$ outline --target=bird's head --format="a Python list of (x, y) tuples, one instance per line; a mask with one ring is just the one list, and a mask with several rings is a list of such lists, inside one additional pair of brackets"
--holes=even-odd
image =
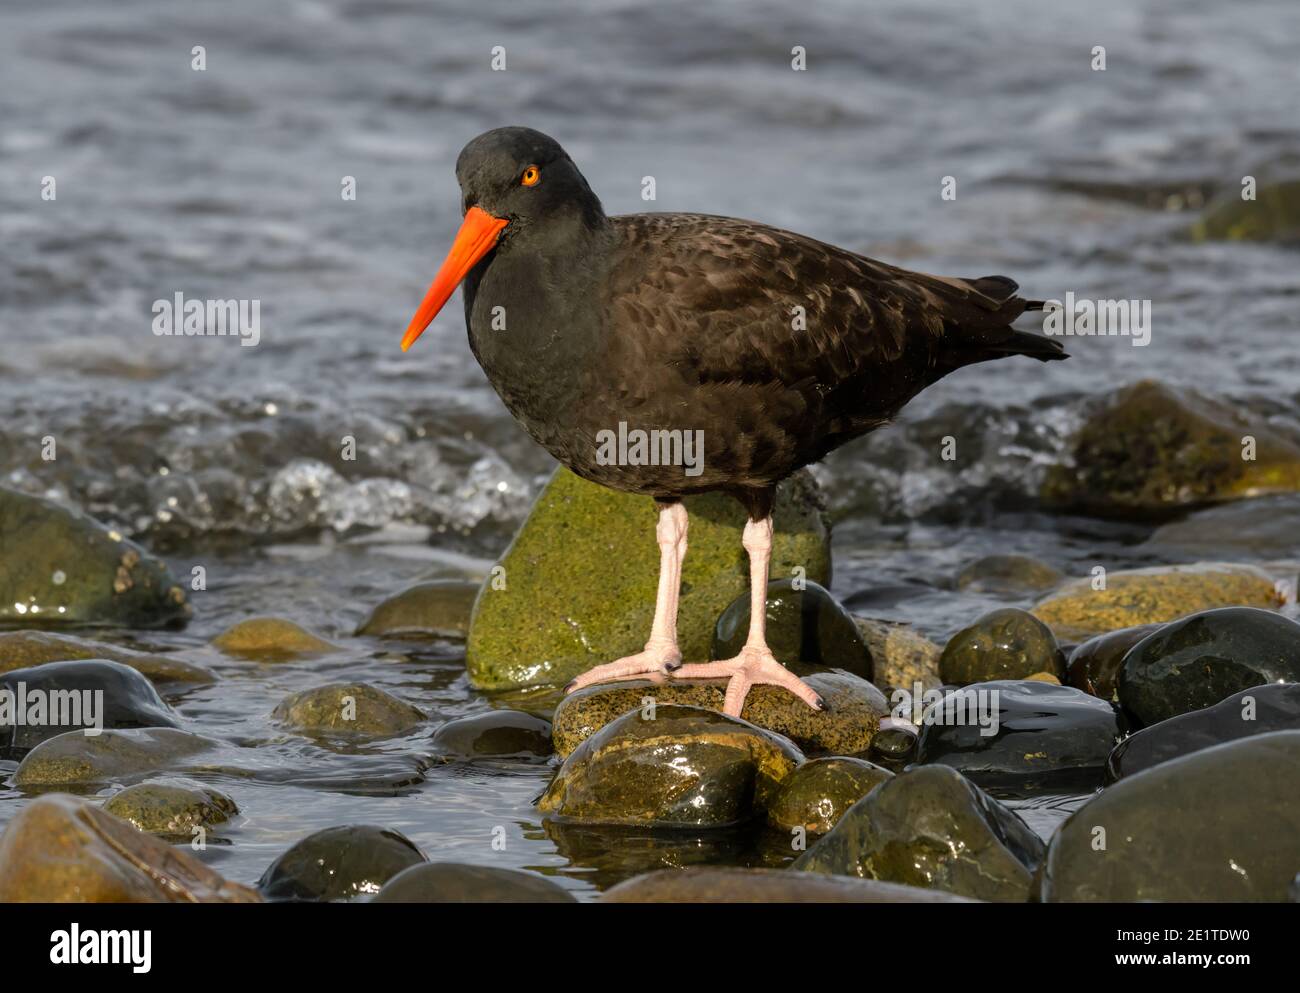
[(562, 230), (566, 221), (595, 225), (604, 217), (599, 201), (571, 159), (555, 139), (535, 130), (518, 126), (498, 128), (481, 134), (466, 145), (457, 159), (456, 174), (460, 185), (463, 222), (447, 256), (401, 340), (404, 352), (420, 336), (470, 271), (493, 250), (526, 232), (542, 235)]

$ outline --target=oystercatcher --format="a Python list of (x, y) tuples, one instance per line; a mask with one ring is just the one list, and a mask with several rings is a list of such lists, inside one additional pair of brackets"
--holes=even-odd
[[(1045, 361), (1067, 357), (1057, 342), (1010, 326), (1024, 311), (1044, 306), (1016, 295), (1017, 284), (1006, 277), (948, 278), (907, 271), (794, 233), (735, 218), (681, 212), (608, 216), (576, 165), (553, 138), (526, 127), (505, 127), (486, 132), (465, 145), (456, 164), (464, 219), (451, 249), (405, 333), (402, 349), (409, 349), (461, 283), (471, 350), (509, 411), (538, 443), (579, 476), (609, 487), (653, 497), (658, 504), (659, 586), (652, 628), (643, 652), (590, 669), (566, 688), (660, 672), (680, 678), (728, 678), (724, 712), (738, 716), (751, 685), (776, 684), (821, 710), (820, 695), (777, 661), (765, 643), (765, 620), (775, 487), (780, 481), (839, 446), (886, 423), (916, 394), (952, 371), (974, 363), (1021, 354)], [(742, 540), (750, 561), (751, 617), (747, 643), (737, 658), (684, 665), (676, 638), (676, 616), (688, 521), (681, 497), (708, 490), (733, 494), (749, 513)], [(638, 445), (619, 444), (612, 459), (609, 438), (637, 433)], [(702, 442), (702, 457), (680, 458), (690, 440)]]

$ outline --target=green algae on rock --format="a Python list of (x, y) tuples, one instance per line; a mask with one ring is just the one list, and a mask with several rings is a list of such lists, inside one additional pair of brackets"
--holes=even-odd
[(438, 728), (431, 739), (434, 747), (443, 757), (464, 759), (514, 757), (519, 758), (548, 756), (553, 753), (551, 723), (535, 715), (513, 710), (493, 710), (485, 713), (471, 715), (449, 721)]
[(868, 761), (855, 758), (834, 756), (809, 760), (787, 776), (767, 811), (768, 822), (775, 827), (787, 830), (801, 828), (811, 835), (821, 835), (830, 831), (846, 811), (879, 784), (892, 777), (893, 773)]
[(293, 621), (278, 617), (252, 617), (236, 623), (213, 639), (212, 644), (224, 653), (260, 662), (279, 662), (288, 661), (304, 656), (323, 654), (339, 650), (336, 646), (316, 636)]
[(1009, 607), (995, 610), (981, 616), (972, 624), (953, 635), (944, 648), (939, 661), (939, 672), (943, 682), (960, 685), (993, 680), (1022, 679), (1041, 672), (1064, 675), (1060, 649), (1050, 628), (1027, 611)]
[[(872, 657), (854, 620), (826, 589), (812, 581), (784, 579), (772, 581), (767, 590), (766, 629), (767, 644), (777, 658), (801, 675), (810, 666), (822, 666), (842, 669), (868, 680), (872, 680)], [(739, 654), (747, 639), (750, 620), (750, 592), (739, 595), (723, 612), (715, 626), (710, 658), (716, 660), (733, 658)]]
[[(561, 467), (543, 490), (511, 545), (485, 583), (474, 608), (467, 644), (467, 664), (471, 685), (481, 689), (501, 689), (538, 684), (563, 684), (589, 668), (641, 650), (649, 633), (656, 594), (659, 553), (655, 540), (655, 506), (647, 497), (617, 492), (583, 480)], [(719, 493), (685, 498), (690, 515), (688, 550), (684, 563), (678, 629), (684, 660), (707, 660), (714, 621), (733, 600), (748, 589), (749, 571), (740, 536), (746, 515), (738, 501)], [(783, 483), (777, 496), (771, 573), (774, 579), (796, 575), (826, 585), (830, 576), (829, 540), (812, 477), (802, 472)]]
[(371, 902), (376, 903), (577, 903), (576, 899), (571, 893), (545, 877), (521, 870), (450, 862), (435, 862), (411, 866), (390, 879)]
[(1228, 195), (1211, 203), (1202, 216), (1189, 227), (1188, 234), (1195, 241), (1300, 242), (1300, 179), (1257, 185), (1254, 200), (1245, 200), (1238, 194)]
[(1044, 902), (1285, 902), (1300, 859), (1300, 793), (1294, 788), (1300, 773), (1300, 730), (1258, 735), (1208, 748), (1162, 763), (1112, 784), (1071, 815), (1053, 836), (1039, 874), (1037, 897)]
[[(1119, 390), (1091, 415), (1074, 438), (1070, 462), (1050, 467), (1040, 493), (1048, 505), (1110, 517), (1165, 516), (1184, 508), (1267, 494), (1300, 490), (1300, 443), (1279, 433), (1262, 418), (1248, 419), (1235, 407), (1185, 391), (1177, 391), (1154, 380), (1144, 380)], [(1243, 458), (1243, 438), (1254, 439), (1253, 459)]]
[(1243, 607), (1233, 607), (1201, 612), (1164, 625), (1134, 646), (1125, 656), (1120, 669), (1118, 693), (1123, 710), (1140, 725), (1148, 725), (1212, 705), (1244, 689), (1271, 682), (1300, 682), (1300, 624), (1272, 611)]
[(0, 488), (0, 624), (35, 626), (106, 623), (135, 627), (152, 627), (184, 623), (192, 613), (186, 595), (165, 564), (134, 543), (82, 513), (64, 508), (44, 499)]
[(423, 853), (400, 832), (371, 825), (344, 825), (321, 830), (302, 839), (278, 857), (265, 871), (256, 885), (267, 901), (302, 902), (346, 901), (380, 892), (383, 886), (405, 869), (427, 862)]
[(126, 788), (116, 793), (105, 802), (103, 810), (123, 819), (142, 831), (167, 837), (191, 839), (195, 828), (208, 828), (225, 822), (238, 813), (238, 808), (233, 799), (217, 789), (195, 781), (181, 778), (166, 778), (146, 781)]
[(845, 813), (834, 829), (795, 861), (793, 869), (879, 880), (947, 891), (976, 899), (1005, 902), (1022, 902), (1028, 897), (1034, 871), (1044, 851), (1044, 844), (1017, 815), (990, 797), (955, 770), (944, 766), (919, 766), (882, 783)]
[(701, 708), (664, 704), (648, 705), (619, 717), (580, 744), (563, 763), (537, 805), (544, 814), (584, 823), (672, 827), (719, 828), (741, 823), (761, 812), (776, 794), (778, 786), (804, 758), (791, 741), (742, 720)]
[(956, 577), (956, 587), (960, 590), (1003, 597), (1040, 594), (1057, 586), (1065, 579), (1064, 574), (1053, 566), (1029, 556), (1016, 554), (992, 554), (984, 556), (964, 567)]
[(107, 730), (97, 735), (87, 736), (81, 731), (70, 731), (42, 742), (26, 755), (13, 776), (14, 785), (25, 790), (58, 786), (86, 786), (154, 773), (169, 768), (176, 762), (219, 747), (218, 741), (175, 728), (145, 728), (129, 730)]
[(38, 631), (21, 630), (0, 634), (0, 673), (59, 661), (101, 659), (120, 663), (138, 671), (156, 685), (171, 689), (186, 686), (211, 684), (217, 678), (206, 668), (174, 657), (140, 652), (105, 643), (72, 636)]
[(1105, 576), (1105, 587), (1099, 590), (1092, 579), (1081, 579), (1060, 589), (1032, 609), (1032, 613), (1050, 626), (1059, 639), (1084, 639), (1124, 628), (1170, 621), (1198, 611), (1231, 606), (1277, 608), (1285, 602), (1273, 578), (1256, 567), (1226, 563), (1198, 563), (1179, 566), (1165, 566), (1111, 572)]
[(272, 719), (295, 731), (311, 734), (323, 733), (375, 737), (402, 735), (427, 719), (421, 710), (370, 684), (359, 682), (338, 682), (290, 694), (275, 707)]
[(637, 876), (618, 884), (601, 895), (600, 903), (782, 904), (787, 903), (961, 903), (976, 902), (944, 891), (870, 880), (785, 869), (698, 867), (682, 869), (663, 869)]
[[(822, 695), (829, 708), (819, 713), (781, 687), (760, 684), (751, 688), (740, 715), (747, 722), (791, 739), (803, 750), (850, 755), (868, 750), (881, 720), (889, 711), (885, 697), (875, 686), (849, 673), (832, 670), (809, 674), (804, 680)], [(726, 680), (678, 680), (659, 677), (592, 685), (567, 695), (554, 712), (552, 734), (556, 752), (563, 758), (601, 728), (651, 699), (661, 704), (675, 704), (721, 711), (724, 704)]]
[(942, 649), (908, 624), (871, 618), (856, 616), (854, 620), (873, 659), (873, 683), (883, 688), (905, 688), (911, 693), (918, 683), (924, 690), (936, 688), (942, 684), (938, 667)]
[(435, 580), (416, 584), (386, 599), (377, 605), (356, 629), (355, 635), (391, 638), (438, 638), (463, 639), (467, 635), (472, 608), (479, 590), (478, 585), (462, 580)]
[(17, 812), (0, 839), (0, 903), (41, 902), (74, 903), (137, 903), (260, 902), (259, 894), (247, 887), (227, 880), (182, 849), (155, 838), (88, 802), (65, 795), (51, 795), (35, 799)]

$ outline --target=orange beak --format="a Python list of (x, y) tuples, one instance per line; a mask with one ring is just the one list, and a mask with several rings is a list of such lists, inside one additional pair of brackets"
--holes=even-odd
[(494, 247), (501, 231), (509, 222), (505, 219), (496, 218), (476, 206), (469, 208), (448, 254), (405, 333), (401, 345), (403, 351), (407, 350), (426, 329), (464, 278), (483, 256)]

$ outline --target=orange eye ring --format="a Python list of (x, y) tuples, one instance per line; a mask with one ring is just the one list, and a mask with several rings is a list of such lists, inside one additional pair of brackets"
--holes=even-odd
[(531, 165), (524, 170), (521, 179), (521, 185), (528, 187), (535, 186), (540, 180), (540, 171), (537, 166)]

